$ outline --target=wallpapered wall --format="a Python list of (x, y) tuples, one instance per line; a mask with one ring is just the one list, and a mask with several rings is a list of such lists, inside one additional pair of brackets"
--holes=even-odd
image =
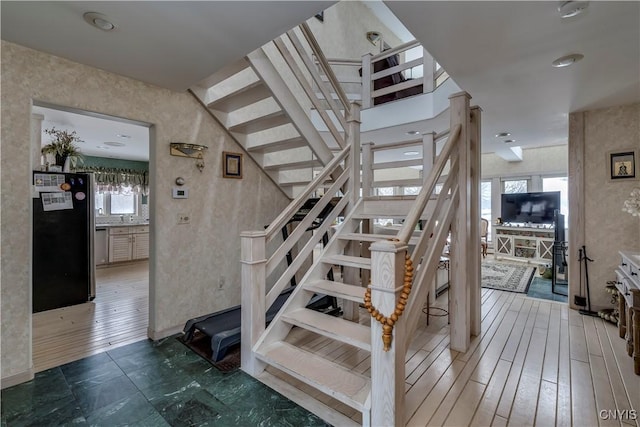
[[(628, 198), (632, 189), (640, 187), (640, 179), (611, 180), (608, 163), (608, 153), (632, 149), (640, 150), (640, 104), (634, 104), (584, 112), (584, 121), (584, 242), (588, 256), (594, 260), (588, 267), (592, 306), (596, 310), (600, 308), (611, 308), (610, 295), (604, 290), (607, 281), (615, 279), (614, 269), (620, 264), (619, 250), (640, 251), (640, 219), (622, 211), (623, 202)], [(576, 143), (574, 135), (569, 136), (569, 145)], [(574, 165), (580, 160), (570, 157), (569, 163)], [(576, 255), (579, 248), (570, 248)]]
[[(238, 147), (189, 94), (174, 92), (79, 64), (3, 41), (1, 46), (2, 106), (2, 127), (1, 190), (2, 206), (1, 244), (2, 286), (1, 317), (2, 340), (1, 371), (2, 378), (27, 376), (31, 368), (31, 303), (30, 296), (31, 240), (30, 203), (29, 173), (33, 167), (30, 152), (24, 146), (30, 140), (31, 103), (33, 99), (59, 105), (127, 118), (152, 124), (151, 134), (155, 141), (150, 144), (151, 216), (150, 334), (157, 337), (173, 332), (190, 318), (240, 303), (239, 233), (244, 230), (262, 229), (286, 206), (288, 200), (252, 161), (245, 156), (243, 180), (221, 179), (221, 151), (239, 151)], [(209, 149), (205, 156), (206, 167), (202, 173), (197, 170), (192, 159), (169, 156), (169, 141), (176, 140), (207, 145)], [(171, 189), (177, 176), (183, 176), (191, 193), (188, 200), (171, 199)], [(193, 219), (189, 225), (177, 225), (177, 213), (187, 213)]]

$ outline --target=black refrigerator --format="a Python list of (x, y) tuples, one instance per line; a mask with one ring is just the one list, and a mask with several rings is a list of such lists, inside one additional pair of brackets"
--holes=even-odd
[(33, 225), (32, 268), (32, 297), (34, 313), (82, 303), (92, 300), (95, 296), (94, 231), (95, 231), (94, 214), (93, 175), (80, 173), (45, 172), (33, 171)]

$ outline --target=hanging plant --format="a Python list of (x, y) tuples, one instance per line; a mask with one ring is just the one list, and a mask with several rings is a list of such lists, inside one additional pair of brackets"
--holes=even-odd
[(42, 147), (41, 152), (44, 155), (51, 154), (55, 156), (57, 165), (63, 166), (67, 158), (69, 158), (72, 166), (75, 166), (78, 160), (82, 161), (82, 155), (78, 148), (74, 143), (81, 142), (85, 142), (77, 136), (76, 131), (59, 130), (54, 127), (43, 131), (47, 134), (50, 135), (52, 139), (50, 143)]

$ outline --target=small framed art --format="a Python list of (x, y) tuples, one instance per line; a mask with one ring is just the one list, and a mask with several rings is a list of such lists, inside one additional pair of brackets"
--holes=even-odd
[(609, 153), (609, 163), (610, 177), (612, 180), (627, 179), (635, 179), (637, 175), (636, 170), (636, 150), (627, 150), (629, 151), (613, 152)]
[(242, 162), (243, 154), (241, 153), (223, 152), (223, 178), (229, 178), (242, 179)]

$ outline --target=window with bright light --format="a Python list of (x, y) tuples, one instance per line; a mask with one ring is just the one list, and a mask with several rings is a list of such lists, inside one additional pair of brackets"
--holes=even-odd
[(134, 194), (112, 194), (110, 197), (110, 213), (115, 215), (128, 214), (135, 214), (136, 211), (135, 206), (136, 198)]
[[(481, 217), (487, 220), (490, 224), (492, 223), (491, 198), (492, 181), (481, 181)], [(491, 227), (488, 227), (488, 233), (487, 240), (491, 242)]]
[(124, 187), (117, 191), (102, 190), (98, 189), (95, 193), (95, 211), (97, 216), (133, 215), (137, 215), (140, 208), (141, 198), (139, 193), (135, 191), (130, 187)]
[(413, 186), (411, 187), (403, 187), (403, 195), (418, 195), (421, 189), (422, 188), (417, 186)]
[(561, 203), (560, 208), (561, 214), (565, 215), (565, 225), (568, 218), (568, 179), (565, 175), (564, 177), (550, 177), (542, 179), (543, 191), (560, 191)]
[(503, 193), (507, 194), (520, 193), (526, 193), (528, 190), (528, 180), (524, 179), (518, 180), (505, 180), (503, 183), (504, 188), (503, 189)]

